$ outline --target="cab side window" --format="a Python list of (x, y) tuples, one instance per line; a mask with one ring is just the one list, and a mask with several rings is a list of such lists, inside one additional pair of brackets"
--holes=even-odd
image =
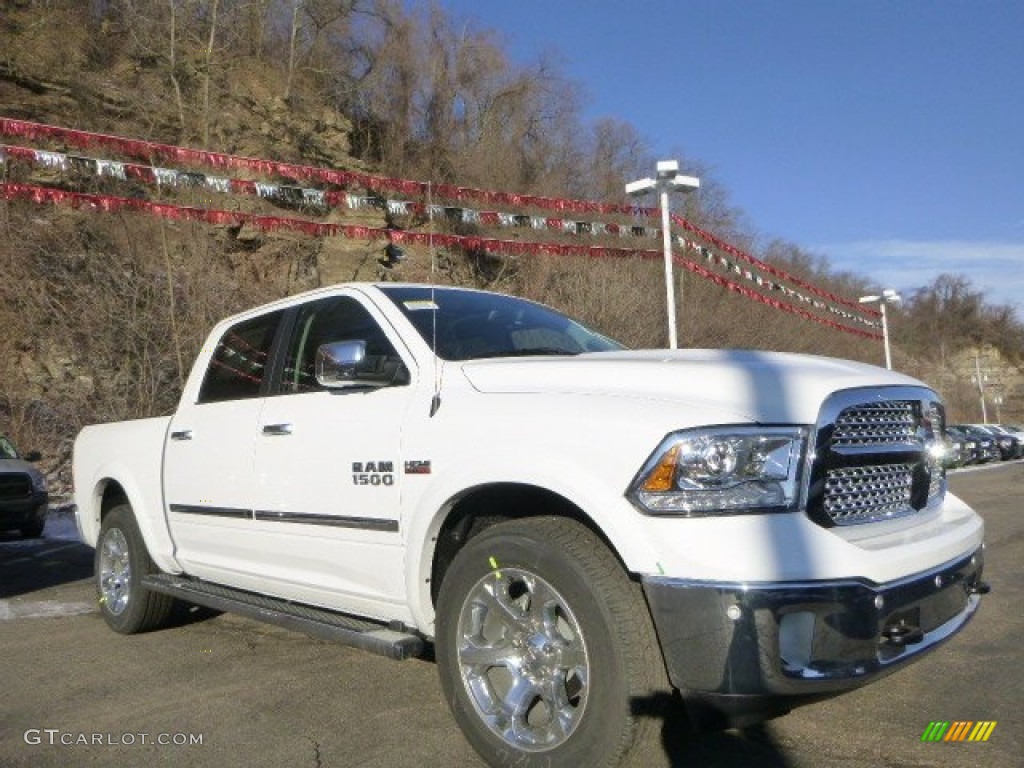
[(228, 329), (218, 342), (201, 387), (198, 402), (206, 403), (258, 397), (269, 365), (271, 348), (284, 311), (277, 311), (244, 321)]
[(300, 309), (287, 347), (282, 377), (281, 392), (287, 394), (317, 391), (324, 389), (316, 382), (315, 358), (318, 347), (329, 343), (360, 340), (365, 341), (367, 365), (382, 371), (397, 370), (402, 366), (399, 355), (369, 311), (356, 298), (337, 296), (311, 302)]

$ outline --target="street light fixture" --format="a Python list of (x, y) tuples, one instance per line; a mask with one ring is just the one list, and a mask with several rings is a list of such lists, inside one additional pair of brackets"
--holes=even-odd
[(662, 226), (667, 313), (669, 337), (669, 348), (678, 349), (675, 307), (675, 297), (672, 262), (669, 203), (668, 194), (670, 190), (690, 191), (700, 187), (699, 179), (695, 177), (679, 175), (679, 163), (674, 160), (658, 161), (656, 166), (657, 178), (653, 179), (649, 177), (625, 184), (625, 192), (631, 196), (639, 196), (651, 191), (659, 192)]
[(860, 297), (859, 302), (864, 304), (871, 303), (879, 303), (880, 307), (886, 365), (887, 369), (891, 370), (892, 368), (890, 345), (886, 312), (886, 304), (898, 302), (901, 300), (901, 296), (893, 289), (884, 289), (880, 295), (872, 295)]

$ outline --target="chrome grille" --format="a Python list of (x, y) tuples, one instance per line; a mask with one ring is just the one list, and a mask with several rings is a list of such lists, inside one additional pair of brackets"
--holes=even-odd
[(836, 446), (871, 446), (913, 443), (915, 436), (917, 421), (913, 402), (905, 401), (882, 401), (884, 402), (862, 404), (850, 407), (842, 411), (836, 421), (831, 443)]
[(825, 401), (819, 414), (813, 458), (807, 482), (807, 510), (811, 519), (826, 527), (854, 525), (889, 520), (911, 515), (941, 501), (947, 488), (934, 444), (941, 439), (945, 412), (932, 390), (916, 386), (894, 386), (877, 389), (859, 389), (836, 392)]
[(930, 479), (928, 493), (929, 502), (937, 497), (944, 489), (945, 474), (937, 464), (931, 474)]
[(824, 508), (829, 517), (838, 525), (872, 522), (897, 517), (914, 511), (911, 505), (913, 467), (910, 463), (849, 467), (831, 470), (826, 473), (825, 485)]

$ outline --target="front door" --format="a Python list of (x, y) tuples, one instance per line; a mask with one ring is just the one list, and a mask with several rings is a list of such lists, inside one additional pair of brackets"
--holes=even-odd
[[(408, 354), (385, 332), (386, 322), (375, 307), (357, 294), (342, 294), (314, 301), (299, 308), (285, 351), (278, 393), (267, 399), (258, 419), (254, 457), (254, 527), (257, 532), (260, 568), (279, 596), (360, 613), (394, 615), (392, 605), (404, 605), (403, 549), (400, 528), (402, 465), (402, 429), (413, 398)], [(394, 382), (387, 386), (328, 390), (316, 383), (315, 352), (322, 344), (354, 340), (366, 341), (368, 359), (378, 361), (382, 369), (396, 371)]]

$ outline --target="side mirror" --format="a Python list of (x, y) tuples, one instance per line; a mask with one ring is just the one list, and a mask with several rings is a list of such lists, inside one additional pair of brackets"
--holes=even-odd
[(330, 389), (337, 389), (361, 387), (382, 387), (391, 385), (408, 383), (409, 378), (407, 369), (401, 361), (395, 357), (366, 354), (366, 342), (362, 340), (352, 340), (325, 344), (318, 347), (315, 359), (316, 379), (321, 386)]

